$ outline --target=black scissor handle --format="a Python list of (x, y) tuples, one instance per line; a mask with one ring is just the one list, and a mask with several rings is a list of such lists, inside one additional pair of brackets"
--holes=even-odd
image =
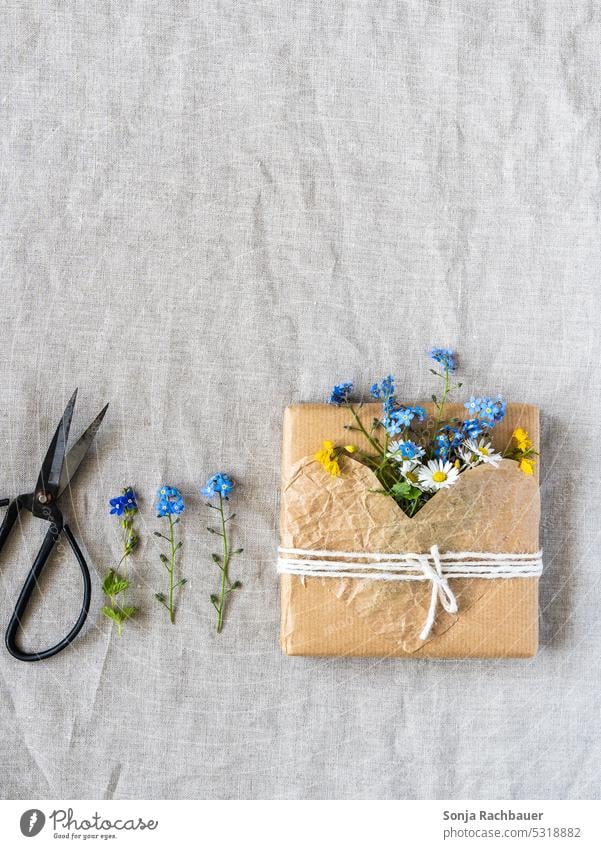
[(21, 507), (21, 499), (19, 497), (11, 500), (3, 499), (0, 502), (0, 506), (9, 506), (4, 516), (0, 529), (0, 549), (3, 547), (18, 517)]
[[(18, 598), (6, 631), (5, 640), (6, 646), (11, 655), (21, 661), (36, 661), (52, 657), (68, 646), (75, 638), (83, 626), (88, 614), (91, 596), (91, 582), (89, 570), (83, 555), (68, 525), (59, 526), (53, 522), (48, 530)], [(67, 636), (54, 646), (44, 651), (28, 653), (21, 650), (16, 643), (16, 636), (31, 596), (53, 548), (60, 536), (62, 529), (78, 562), (83, 577), (83, 602), (77, 621)], [(3, 541), (4, 526), (8, 523), (7, 536), (18, 514), (18, 505), (14, 505), (14, 516), (11, 508), (14, 502), (10, 503), (9, 510), (0, 529), (0, 548)]]

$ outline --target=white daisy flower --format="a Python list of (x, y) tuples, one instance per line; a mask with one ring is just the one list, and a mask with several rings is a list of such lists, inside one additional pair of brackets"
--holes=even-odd
[(404, 479), (413, 486), (421, 490), (421, 485), (418, 476), (417, 470), (420, 466), (419, 462), (415, 460), (404, 460), (400, 467), (400, 472)]
[(502, 458), (501, 454), (495, 452), (491, 443), (482, 437), (478, 443), (474, 440), (466, 440), (464, 444), (466, 449), (474, 458), (470, 465), (474, 465), (480, 462), (488, 463), (496, 467)]
[(458, 469), (449, 462), (438, 459), (428, 461), (427, 465), (421, 465), (417, 470), (418, 479), (423, 488), (432, 491), (436, 491), (443, 488), (447, 488), (457, 481), (459, 473)]
[(484, 460), (476, 454), (464, 443), (456, 450), (458, 457), (462, 460), (466, 467), (471, 468), (476, 466)]

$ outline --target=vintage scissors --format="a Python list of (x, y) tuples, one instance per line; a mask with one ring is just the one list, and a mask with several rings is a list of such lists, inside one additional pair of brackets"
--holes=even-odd
[[(0, 531), (0, 550), (5, 543), (22, 509), (26, 509), (36, 517), (51, 523), (19, 595), (6, 632), (5, 641), (8, 651), (17, 659), (24, 661), (37, 661), (56, 655), (73, 641), (83, 626), (89, 610), (91, 591), (91, 583), (89, 569), (79, 546), (57, 505), (57, 500), (69, 485), (90, 447), (105, 415), (108, 403), (66, 454), (66, 447), (77, 394), (77, 389), (68, 403), (49, 447), (40, 472), (34, 492), (0, 501), (0, 506), (8, 506)], [(22, 651), (16, 644), (16, 636), (33, 591), (53, 549), (63, 532), (78, 562), (83, 577), (83, 600), (78, 619), (69, 633), (57, 644), (46, 650), (30, 653)]]

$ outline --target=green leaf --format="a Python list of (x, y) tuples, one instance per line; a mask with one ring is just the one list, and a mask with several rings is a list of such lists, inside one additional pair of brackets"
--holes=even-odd
[(107, 617), (114, 621), (119, 625), (120, 625), (135, 614), (137, 609), (132, 606), (129, 606), (120, 608), (102, 607), (102, 613)]
[(130, 582), (111, 569), (105, 578), (102, 587), (104, 594), (110, 597), (122, 592), (129, 588)]
[(410, 500), (414, 500), (420, 497), (423, 493), (418, 488), (414, 487), (408, 482), (397, 482), (391, 488), (392, 494), (396, 497)]
[(115, 574), (113, 570), (111, 569), (104, 579), (102, 586), (102, 590), (104, 594), (109, 596), (113, 594), (112, 590), (112, 586)]
[(116, 610), (110, 607), (106, 606), (102, 608), (102, 613), (108, 618), (118, 623), (121, 621)]
[(411, 485), (407, 482), (397, 482), (391, 487), (391, 491), (395, 496), (400, 497), (408, 497), (412, 489)]
[(164, 594), (162, 593), (155, 593), (155, 598), (168, 610), (169, 610), (169, 606), (167, 602), (167, 600)]

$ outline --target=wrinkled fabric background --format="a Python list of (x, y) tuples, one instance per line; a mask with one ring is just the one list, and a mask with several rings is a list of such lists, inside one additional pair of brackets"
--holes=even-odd
[[(111, 405), (95, 449), (62, 505), (94, 568), (94, 595), (88, 629), (72, 648), (49, 662), (28, 665), (0, 652), (1, 794), (9, 798), (596, 798), (599, 794), (601, 646), (598, 468), (598, 342), (600, 326), (599, 146), (601, 12), (594, 2), (329, 2), (26, 2), (15, 0), (2, 6), (0, 127), (2, 400), (0, 422), (2, 496), (31, 489), (53, 429), (73, 388), (81, 389), (73, 435), (109, 400)], [(433, 343), (457, 348), (465, 388), (538, 404), (542, 411), (542, 535), (547, 567), (541, 586), (541, 652), (530, 662), (447, 662), (284, 658), (278, 647), (278, 598), (275, 565), (282, 410), (289, 401), (321, 401), (334, 381), (351, 378), (364, 393), (372, 381), (393, 370), (404, 400), (428, 399), (435, 388), (424, 352)], [(232, 570), (245, 586), (232, 600), (225, 631), (217, 637), (208, 596), (218, 583), (199, 485), (218, 468), (236, 475), (236, 541), (246, 549)], [(99, 613), (101, 576), (119, 557), (119, 530), (105, 503), (127, 483), (137, 488), (141, 507), (133, 599), (143, 610), (121, 640)], [(154, 536), (153, 492), (163, 480), (181, 488), (187, 501), (181, 574), (189, 577), (173, 628), (152, 595), (166, 584)], [(52, 561), (28, 628), (27, 646), (44, 646), (68, 629), (80, 600), (76, 567), (67, 554)], [(26, 519), (0, 560), (0, 618), (5, 624), (43, 530)]]

